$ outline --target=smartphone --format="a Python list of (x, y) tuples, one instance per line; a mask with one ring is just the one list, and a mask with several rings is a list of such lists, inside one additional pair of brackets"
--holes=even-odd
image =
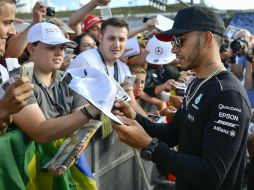
[(100, 6), (100, 10), (101, 18), (104, 20), (106, 20), (112, 17), (112, 15), (110, 7), (107, 5), (105, 6)]
[(163, 116), (156, 115), (152, 114), (148, 114), (147, 117), (153, 121), (155, 123), (163, 123), (161, 122), (165, 121), (165, 117)]
[(30, 62), (26, 63), (22, 65), (21, 64), (20, 71), (20, 78), (24, 77), (24, 76), (28, 78), (30, 81), (31, 82), (32, 82), (33, 74), (34, 67), (34, 63), (33, 62)]
[(16, 30), (20, 32), (22, 32), (31, 25), (29, 24), (31, 23), (25, 22), (20, 22), (14, 21), (13, 23)]
[(72, 56), (74, 51), (74, 49), (70, 48), (66, 48), (65, 51), (65, 56)]
[(125, 76), (125, 78), (123, 82), (123, 83), (127, 83), (132, 86), (133, 86), (134, 83), (136, 79), (136, 75), (128, 75), (130, 76)]
[(143, 23), (145, 23), (149, 20), (153, 18), (147, 17), (143, 17)]

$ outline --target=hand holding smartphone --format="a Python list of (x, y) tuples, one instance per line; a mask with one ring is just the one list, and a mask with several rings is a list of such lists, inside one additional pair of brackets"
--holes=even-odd
[(133, 86), (134, 83), (136, 79), (136, 75), (128, 75), (130, 76), (125, 76), (125, 78), (123, 82), (125, 85), (125, 83), (131, 86)]
[(100, 9), (101, 18), (104, 20), (106, 20), (112, 17), (112, 15), (110, 7), (107, 5), (103, 6), (101, 6)]
[(27, 63), (26, 63), (22, 65), (21, 64), (20, 71), (20, 78), (25, 77), (27, 77), (28, 78), (30, 82), (32, 82), (33, 74), (34, 67), (34, 63), (33, 62), (29, 62)]

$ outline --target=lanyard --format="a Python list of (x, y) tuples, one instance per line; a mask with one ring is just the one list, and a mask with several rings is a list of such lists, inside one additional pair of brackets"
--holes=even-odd
[(38, 81), (37, 78), (33, 77), (38, 85), (41, 87), (46, 94), (49, 99), (50, 103), (54, 106), (60, 115), (66, 115), (66, 113), (67, 111), (65, 102), (64, 97), (63, 90), (61, 84), (61, 82), (60, 82), (56, 85), (54, 86), (54, 90), (57, 92), (58, 98), (59, 103), (55, 102), (54, 98), (52, 97), (48, 91), (47, 87), (43, 84)]
[[(116, 61), (114, 64), (114, 78), (118, 83), (118, 67)], [(102, 60), (102, 61), (104, 64), (107, 75), (109, 75), (108, 69), (106, 65), (106, 63), (104, 58), (98, 48), (97, 50), (98, 52)]]

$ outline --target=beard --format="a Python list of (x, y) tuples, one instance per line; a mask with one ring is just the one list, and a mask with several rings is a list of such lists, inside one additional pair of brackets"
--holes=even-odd
[(191, 53), (190, 57), (186, 59), (186, 64), (181, 67), (182, 69), (188, 71), (186, 70), (191, 70), (196, 68), (200, 66), (200, 60), (202, 56), (201, 53), (200, 38), (198, 37), (196, 41), (195, 45), (192, 52)]

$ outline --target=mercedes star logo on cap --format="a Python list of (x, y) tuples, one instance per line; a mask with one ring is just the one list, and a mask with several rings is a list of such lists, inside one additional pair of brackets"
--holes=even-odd
[(158, 55), (162, 55), (163, 51), (164, 50), (160, 47), (156, 47), (155, 50), (156, 54)]

